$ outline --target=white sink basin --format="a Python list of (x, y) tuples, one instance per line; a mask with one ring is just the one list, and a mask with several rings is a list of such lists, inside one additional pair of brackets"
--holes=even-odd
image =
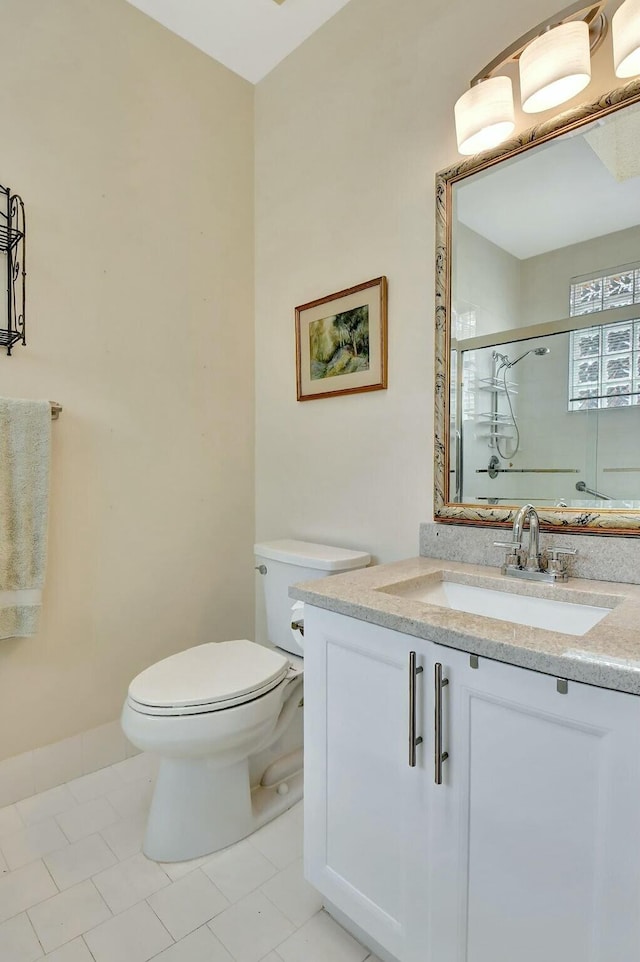
[(485, 587), (478, 587), (447, 580), (438, 581), (431, 579), (426, 583), (414, 583), (410, 585), (394, 585), (384, 589), (385, 593), (396, 594), (402, 597), (473, 614), (516, 623), (521, 625), (545, 629), (576, 636), (582, 636), (604, 618), (613, 609), (544, 598), (527, 596)]

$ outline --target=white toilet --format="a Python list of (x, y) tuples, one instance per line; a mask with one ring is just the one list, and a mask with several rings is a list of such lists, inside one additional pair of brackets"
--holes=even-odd
[(160, 755), (161, 762), (148, 820), (143, 850), (147, 856), (157, 861), (181, 861), (211, 853), (238, 841), (296, 803), (302, 795), (302, 751), (291, 753), (270, 763), (253, 791), (250, 784), (250, 758), (275, 743), (292, 723), (301, 702), (303, 680), (301, 634), (292, 627), (292, 604), (287, 592), (290, 585), (365, 566), (371, 561), (367, 553), (290, 540), (282, 540), (255, 544), (257, 567), (264, 579), (268, 635), (272, 649), (244, 639), (199, 645), (173, 655), (144, 670), (131, 682), (122, 713), (123, 731), (134, 747)]

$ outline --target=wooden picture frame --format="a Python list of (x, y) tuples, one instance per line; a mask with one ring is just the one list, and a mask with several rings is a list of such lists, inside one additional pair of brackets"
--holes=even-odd
[(297, 401), (387, 389), (387, 278), (382, 276), (328, 296), (320, 298), (295, 308)]

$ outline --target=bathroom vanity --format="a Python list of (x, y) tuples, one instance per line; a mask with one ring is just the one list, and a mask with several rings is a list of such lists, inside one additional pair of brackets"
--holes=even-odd
[(515, 582), (491, 568), (421, 558), (337, 576), (294, 588), (291, 594), (305, 603), (305, 872), (330, 909), (385, 958), (408, 962), (630, 962), (640, 955), (640, 586), (573, 580), (565, 586)]
[[(401, 962), (637, 962), (640, 957), (640, 585), (574, 579), (562, 584), (564, 555), (575, 550), (564, 543), (538, 548), (539, 521), (548, 534), (639, 534), (640, 512), (637, 497), (640, 376), (640, 262), (628, 263), (639, 245), (638, 204), (621, 203), (621, 220), (605, 219), (613, 205), (595, 186), (603, 178), (619, 201), (622, 178), (601, 158), (616, 155), (622, 141), (635, 142), (640, 106), (640, 79), (576, 107), (475, 158), (460, 161), (436, 177), (434, 519), (457, 532), (444, 540), (464, 558), (463, 525), (487, 527), (507, 552), (502, 570), (423, 557), (296, 586), (290, 595), (305, 604), (305, 871), (338, 919), (385, 959)], [(604, 555), (626, 581), (638, 580), (637, 564), (624, 561), (618, 544), (602, 538), (585, 569), (597, 572)], [(525, 517), (529, 518), (529, 548), (521, 544)]]

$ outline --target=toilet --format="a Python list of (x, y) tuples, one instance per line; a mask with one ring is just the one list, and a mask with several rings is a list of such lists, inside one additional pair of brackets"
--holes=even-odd
[(130, 683), (121, 718), (123, 731), (134, 747), (159, 755), (160, 764), (142, 849), (149, 858), (162, 862), (184, 861), (218, 851), (248, 835), (296, 803), (302, 796), (302, 750), (272, 759), (252, 789), (250, 775), (251, 764), (259, 754), (277, 742), (290, 727), (301, 705), (303, 674), (299, 607), (287, 596), (290, 585), (369, 565), (370, 557), (367, 553), (294, 540), (277, 540), (253, 546), (264, 589), (269, 648), (246, 639), (207, 643), (184, 650), (145, 669)]

